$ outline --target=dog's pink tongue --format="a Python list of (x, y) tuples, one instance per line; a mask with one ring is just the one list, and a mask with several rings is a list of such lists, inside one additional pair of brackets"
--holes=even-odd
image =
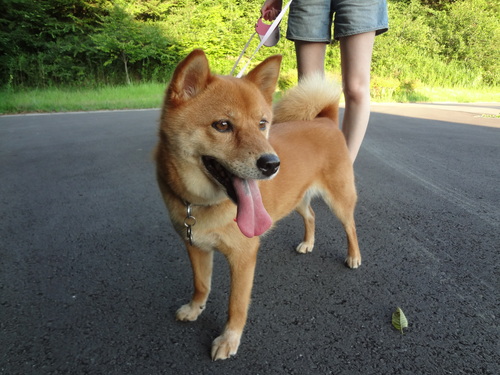
[(241, 232), (246, 236), (250, 238), (254, 236), (258, 236), (262, 234), (270, 228), (272, 224), (272, 220), (263, 205), (259, 189), (255, 180), (245, 180), (238, 178), (234, 178), (233, 184), (238, 198), (237, 218), (236, 220)]

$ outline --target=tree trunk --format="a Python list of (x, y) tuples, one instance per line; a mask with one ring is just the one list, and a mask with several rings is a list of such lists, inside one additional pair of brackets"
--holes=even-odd
[(130, 79), (128, 71), (128, 61), (126, 53), (123, 50), (122, 53), (122, 60), (124, 63), (125, 72), (126, 76), (126, 81), (129, 86), (131, 84)]

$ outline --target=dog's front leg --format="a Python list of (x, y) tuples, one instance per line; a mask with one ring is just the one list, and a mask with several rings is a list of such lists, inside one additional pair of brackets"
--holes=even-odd
[(252, 288), (259, 244), (258, 236), (246, 241), (245, 245), (249, 244), (250, 246), (243, 248), (240, 243), (238, 247), (227, 251), (221, 250), (225, 255), (228, 261), (230, 267), (231, 281), (231, 289), (229, 301), (228, 320), (224, 330), (222, 334), (213, 341), (211, 354), (213, 360), (226, 359), (237, 353), (243, 331), (247, 318), (248, 309), (250, 302)]
[(203, 312), (211, 287), (211, 281), (213, 265), (213, 251), (208, 251), (202, 250), (194, 246), (186, 244), (191, 263), (193, 272), (193, 276), (194, 290), (191, 302), (179, 308), (176, 314), (177, 320), (186, 321), (194, 321)]

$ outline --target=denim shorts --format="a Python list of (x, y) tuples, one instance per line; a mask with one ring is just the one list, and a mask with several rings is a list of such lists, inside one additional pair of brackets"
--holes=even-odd
[(331, 43), (332, 39), (332, 21), (334, 26), (334, 38), (337, 40), (343, 37), (374, 31), (378, 35), (388, 30), (388, 19), (387, 4), (386, 0), (293, 0), (290, 7), (288, 19), (288, 27), (286, 37), (291, 40), (297, 41), (320, 42)]

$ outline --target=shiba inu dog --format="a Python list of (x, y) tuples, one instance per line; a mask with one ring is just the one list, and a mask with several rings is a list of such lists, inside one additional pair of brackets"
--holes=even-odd
[(231, 285), (227, 323), (221, 335), (213, 341), (211, 353), (213, 360), (225, 359), (237, 353), (246, 320), (250, 300), (260, 236), (270, 229), (275, 222), (296, 210), (304, 219), (305, 237), (296, 250), (301, 253), (311, 252), (314, 245), (315, 215), (309, 203), (314, 196), (321, 196), (341, 221), (348, 239), (347, 264), (350, 268), (357, 268), (361, 263), (354, 218), (356, 195), (353, 170), (344, 137), (337, 126), (340, 88), (318, 76), (305, 80), (291, 90), (273, 107), (272, 100), (279, 74), (281, 56), (270, 56), (242, 78), (215, 75), (211, 73), (204, 51), (195, 50), (178, 65), (166, 92), (160, 120), (159, 139), (155, 154), (158, 183), (173, 226), (185, 242), (193, 270), (194, 292), (191, 301), (177, 310), (176, 318), (182, 321), (195, 321), (204, 309), (211, 287), (213, 252), (217, 250), (224, 254), (230, 266)]

